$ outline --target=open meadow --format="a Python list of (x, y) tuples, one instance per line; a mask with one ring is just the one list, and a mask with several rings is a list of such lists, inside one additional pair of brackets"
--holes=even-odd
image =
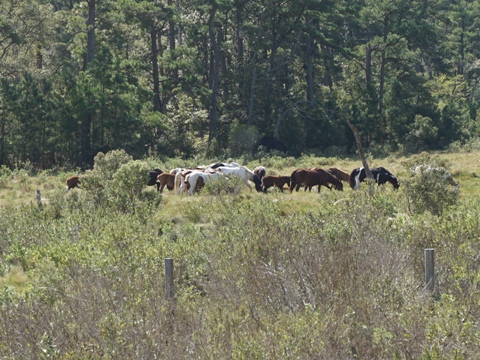
[[(167, 170), (180, 166), (193, 166), (208, 163), (182, 163), (181, 159), (135, 161), (120, 151), (96, 157), (94, 169), (83, 173), (0, 169), (0, 358), (11, 359), (156, 359), (479, 359), (480, 355), (480, 151), (455, 152), (375, 159), (367, 158), (371, 167), (383, 166), (397, 177), (401, 186), (396, 192), (388, 182), (384, 187), (365, 182), (355, 192), (344, 182), (344, 190), (281, 192), (272, 188), (265, 194), (249, 190), (236, 181), (221, 185), (209, 184), (195, 196), (177, 195), (165, 189), (162, 194), (145, 185), (148, 170), (157, 167)], [(233, 160), (252, 169), (258, 165), (266, 166), (268, 175), (289, 175), (297, 168), (336, 167), (349, 172), (361, 165), (361, 160), (304, 156), (297, 158), (272, 157), (253, 161)], [(444, 178), (412, 173), (412, 169), (420, 164), (447, 168), (460, 185), (456, 187), (443, 182)], [(425, 287), (424, 249), (435, 249), (435, 283), (432, 291)], [(174, 260), (174, 300), (166, 298), (164, 259)], [(81, 187), (65, 191), (65, 178), (80, 174)], [(42, 203), (35, 197), (39, 189)]]

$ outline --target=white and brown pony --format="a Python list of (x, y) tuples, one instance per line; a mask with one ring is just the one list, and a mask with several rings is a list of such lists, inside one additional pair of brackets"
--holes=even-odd
[(188, 189), (188, 195), (192, 195), (197, 192), (206, 184), (213, 181), (218, 179), (224, 175), (219, 172), (208, 173), (202, 172), (191, 172), (185, 176), (184, 182)]

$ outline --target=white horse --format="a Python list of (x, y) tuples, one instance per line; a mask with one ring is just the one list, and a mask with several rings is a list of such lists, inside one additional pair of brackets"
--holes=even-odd
[(198, 179), (202, 177), (203, 183), (203, 185), (209, 182), (216, 180), (222, 176), (224, 175), (218, 172), (210, 173), (196, 172), (192, 172), (188, 174), (187, 174), (184, 182), (186, 186), (187, 183), (189, 187), (188, 191), (188, 195), (193, 195), (196, 191), (200, 190), (197, 187)]
[(260, 178), (250, 170), (242, 165), (238, 167), (218, 167), (217, 170), (228, 177), (231, 176), (239, 176), (242, 181), (246, 184), (248, 188), (252, 191), (252, 187), (249, 183), (249, 180), (253, 182), (257, 191), (262, 191)]
[(238, 167), (242, 166), (235, 162), (228, 163), (220, 162), (216, 162), (218, 163), (213, 163), (206, 166), (207, 169), (215, 169), (215, 170), (219, 167)]

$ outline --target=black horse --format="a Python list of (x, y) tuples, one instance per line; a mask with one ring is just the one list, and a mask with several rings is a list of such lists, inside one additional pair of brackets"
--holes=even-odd
[(157, 176), (163, 173), (163, 170), (157, 168), (150, 171), (149, 172), (149, 177), (148, 181), (147, 186), (151, 186), (156, 185), (157, 187), (157, 191), (159, 191), (160, 185), (160, 183), (157, 183)]
[[(393, 185), (394, 189), (398, 189), (400, 185), (399, 184), (397, 178), (391, 173), (383, 167), (376, 168), (370, 169), (375, 180), (378, 185), (384, 185), (387, 181)], [(360, 183), (364, 181), (366, 177), (366, 173), (364, 167), (359, 167), (361, 168), (354, 169), (350, 175), (349, 184), (351, 188), (355, 190), (359, 188)]]

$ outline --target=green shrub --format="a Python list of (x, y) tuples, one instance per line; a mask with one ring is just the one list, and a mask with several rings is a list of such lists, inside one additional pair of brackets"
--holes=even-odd
[(12, 172), (7, 166), (3, 165), (1, 165), (0, 168), (0, 187), (5, 187), (12, 173)]
[(111, 183), (112, 191), (117, 194), (122, 194), (130, 198), (134, 198), (139, 196), (148, 181), (148, 176), (149, 168), (148, 164), (142, 161), (136, 160), (122, 165), (114, 175)]
[(245, 182), (241, 180), (240, 176), (229, 176), (229, 178), (225, 177), (220, 177), (216, 180), (207, 183), (201, 191), (202, 194), (217, 195), (233, 194), (237, 195), (241, 193), (245, 186)]
[(456, 204), (460, 197), (460, 191), (459, 186), (457, 186), (448, 170), (438, 162), (427, 157), (421, 157), (412, 163), (407, 163), (406, 167), (411, 177), (404, 181), (404, 192), (407, 198), (410, 211), (414, 213), (420, 213), (428, 211), (435, 215), (441, 214), (449, 207)]
[(107, 183), (105, 190), (108, 195), (108, 205), (122, 211), (135, 211), (145, 198), (141, 194), (147, 183), (149, 167), (147, 163), (138, 160), (134, 160), (120, 166), (118, 170), (113, 176), (112, 180)]
[(134, 158), (123, 150), (114, 150), (105, 154), (100, 152), (95, 156), (94, 161), (94, 166), (93, 171), (97, 174), (108, 180), (113, 178), (113, 176), (119, 169), (122, 165), (127, 163)]

